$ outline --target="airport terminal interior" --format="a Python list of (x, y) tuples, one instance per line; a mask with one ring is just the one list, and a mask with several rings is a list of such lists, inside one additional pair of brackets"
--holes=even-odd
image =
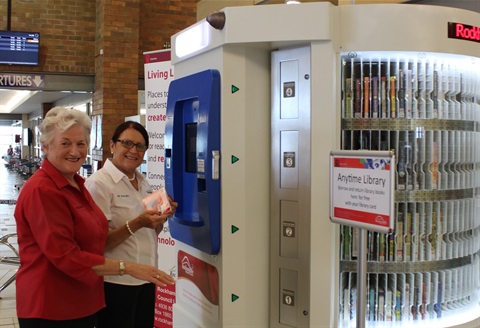
[[(13, 165), (7, 165), (3, 162), (0, 171), (1, 185), (0, 196), (1, 201), (0, 206), (0, 259), (5, 257), (14, 259), (19, 256), (13, 251), (18, 249), (16, 234), (16, 226), (13, 214), (16, 202), (20, 189), (28, 177), (15, 169)], [(1, 261), (0, 266), (0, 327), (6, 327), (11, 328), (18, 327), (18, 322), (16, 314), (15, 285), (14, 277), (18, 268), (18, 263), (13, 262), (9, 263)]]

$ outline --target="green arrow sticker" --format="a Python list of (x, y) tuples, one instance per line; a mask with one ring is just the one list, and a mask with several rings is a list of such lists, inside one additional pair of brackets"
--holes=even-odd
[(237, 232), (239, 229), (238, 227), (232, 225), (231, 228), (231, 232), (232, 234)]
[(232, 302), (234, 302), (239, 299), (239, 296), (238, 296), (234, 294), (231, 295)]
[(233, 86), (232, 84), (231, 89), (232, 94), (240, 90), (239, 89), (239, 88), (234, 85)]
[(232, 164), (237, 162), (238, 160), (239, 162), (239, 158), (235, 157), (237, 156), (232, 155), (231, 158), (231, 162)]

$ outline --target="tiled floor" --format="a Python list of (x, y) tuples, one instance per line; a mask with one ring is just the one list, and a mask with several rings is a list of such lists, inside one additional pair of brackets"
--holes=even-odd
[[(0, 237), (12, 233), (16, 233), (16, 226), (13, 214), (15, 205), (19, 192), (20, 187), (24, 183), (25, 177), (18, 173), (13, 169), (6, 167), (3, 160), (0, 161)], [(18, 322), (16, 314), (15, 281), (6, 288), (0, 292), (0, 328), (18, 328)], [(13, 265), (0, 263), (0, 286), (13, 275), (18, 268)], [(7, 246), (0, 244), (0, 257), (5, 256), (15, 256), (14, 252), (10, 250)], [(18, 249), (16, 236), (8, 240), (14, 247)]]

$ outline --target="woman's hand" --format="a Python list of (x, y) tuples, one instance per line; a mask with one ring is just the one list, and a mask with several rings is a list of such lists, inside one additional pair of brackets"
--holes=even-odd
[(127, 274), (138, 279), (146, 281), (153, 283), (162, 287), (169, 285), (173, 285), (175, 281), (172, 277), (165, 272), (155, 267), (138, 263), (125, 261), (124, 264), (124, 268), (122, 271), (120, 265), (121, 261), (115, 259), (105, 258), (105, 263), (98, 265), (92, 267), (92, 270), (99, 276), (103, 276), (114, 275), (118, 276), (123, 274)]
[(147, 210), (144, 212), (138, 217), (141, 227), (145, 227), (149, 228), (154, 229), (159, 225), (164, 225), (162, 224), (166, 221), (170, 214), (170, 212), (165, 214), (161, 214), (156, 210)]
[(141, 226), (156, 229), (159, 225), (163, 225), (167, 220), (167, 219), (172, 217), (175, 213), (178, 206), (178, 203), (173, 200), (170, 196), (168, 196), (170, 203), (170, 210), (165, 213), (159, 213), (156, 209), (147, 210), (140, 215), (139, 218), (141, 222)]
[(168, 285), (172, 285), (175, 284), (175, 280), (169, 275), (165, 272), (154, 267), (146, 265), (136, 263), (132, 262), (125, 262), (125, 274), (129, 274), (131, 276), (141, 280), (148, 281), (157, 285), (164, 287)]

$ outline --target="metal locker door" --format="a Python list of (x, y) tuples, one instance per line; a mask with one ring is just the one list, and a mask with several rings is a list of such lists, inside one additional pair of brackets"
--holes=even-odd
[(310, 47), (303, 47), (272, 52), (272, 96), (271, 129), (272, 142), (271, 231), (271, 302), (270, 318), (271, 326), (305, 327), (309, 324), (309, 310), (310, 288), (309, 284), (310, 260), (310, 167)]

